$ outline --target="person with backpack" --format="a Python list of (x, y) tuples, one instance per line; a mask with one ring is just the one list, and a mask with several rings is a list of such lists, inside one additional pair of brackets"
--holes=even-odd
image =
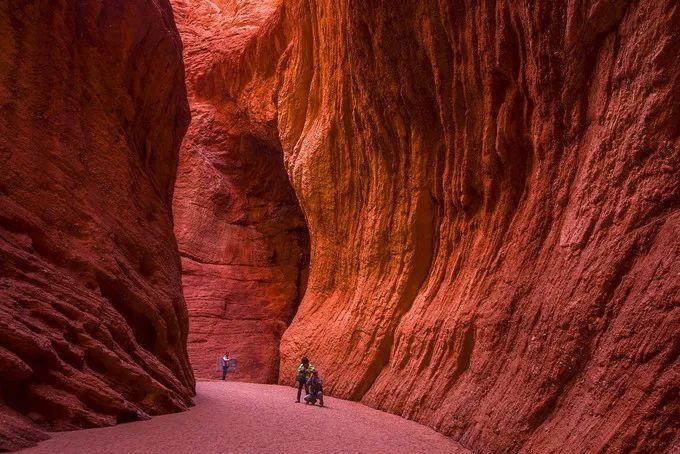
[(307, 405), (308, 404), (314, 405), (318, 399), (319, 400), (320, 406), (324, 407), (323, 398), (323, 383), (319, 376), (318, 371), (314, 369), (312, 372), (312, 376), (307, 380), (308, 393), (304, 399)]
[(297, 369), (296, 381), (298, 384), (297, 396), (296, 403), (300, 403), (301, 393), (304, 386), (305, 391), (305, 395), (309, 393), (308, 389), (307, 382), (312, 375), (314, 368), (310, 363), (308, 358), (305, 356), (301, 358), (301, 363)]

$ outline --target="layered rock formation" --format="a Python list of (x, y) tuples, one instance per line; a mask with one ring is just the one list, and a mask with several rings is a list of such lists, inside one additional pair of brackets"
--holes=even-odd
[(180, 264), (172, 229), (171, 204), (179, 144), (189, 121), (181, 57), (181, 44), (166, 0), (112, 1), (39, 0), (0, 3), (0, 265), (0, 450), (14, 449), (44, 437), (42, 429), (59, 430), (107, 425), (185, 409), (190, 403), (194, 383), (186, 352), (187, 314), (181, 290)]
[(289, 0), (290, 47), (283, 54), (278, 118), (286, 165), (307, 220), (311, 239), (311, 263), (308, 287), (294, 321), (282, 338), (280, 381), (289, 382), (300, 354), (308, 353), (326, 378), (329, 391), (427, 424), (480, 452), (551, 452), (565, 449), (581, 452), (665, 451), (678, 444), (680, 215), (680, 82), (680, 7), (671, 0), (651, 2), (603, 1), (536, 2), (431, 0), (383, 1)]
[(173, 4), (184, 44), (188, 88), (193, 120), (182, 147), (174, 201), (175, 229), (182, 258), (184, 291), (190, 315), (189, 353), (196, 376), (208, 378), (215, 376), (216, 360), (225, 350), (239, 359), (239, 370), (233, 379), (271, 383), (278, 379), (278, 348), (281, 335), (292, 319), (305, 284), (308, 252), (308, 238), (303, 216), (285, 170), (277, 133), (274, 94), (277, 78), (276, 65), (284, 43), (281, 5), (279, 1), (246, 2), (193, 0), (174, 0)]

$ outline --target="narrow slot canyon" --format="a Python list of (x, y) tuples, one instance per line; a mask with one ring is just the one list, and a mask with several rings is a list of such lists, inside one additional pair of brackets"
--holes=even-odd
[[(606, 1), (520, 2), (505, 0), (134, 0), (9, 0), (0, 9), (0, 451), (69, 452), (293, 452), (301, 444), (322, 452), (656, 452), (675, 453), (680, 442), (680, 6), (672, 0), (649, 2)], [(294, 404), (295, 371), (306, 354), (322, 376), (326, 409)], [(239, 363), (225, 384), (217, 379), (217, 358), (227, 350)]]
[(274, 102), (276, 77), (270, 53), (278, 49), (261, 49), (257, 43), (265, 33), (276, 33), (268, 23), (276, 9), (266, 7), (267, 2), (252, 2), (240, 7), (228, 2), (221, 4), (221, 9), (209, 2), (175, 1), (173, 6), (183, 44), (187, 85), (192, 121), (181, 148), (173, 206), (175, 231), (182, 260), (183, 288), (189, 314), (188, 352), (196, 378), (215, 378), (217, 357), (226, 351), (239, 360), (237, 380), (277, 384), (279, 373), (279, 344), (282, 335), (295, 314), (306, 285), (309, 257), (309, 238), (304, 218), (284, 165), (282, 148), (279, 142)]

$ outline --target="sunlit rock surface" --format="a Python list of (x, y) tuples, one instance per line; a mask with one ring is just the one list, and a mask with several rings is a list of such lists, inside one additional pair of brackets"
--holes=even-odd
[(207, 378), (216, 376), (216, 358), (227, 351), (240, 362), (233, 379), (270, 383), (278, 381), (280, 337), (292, 319), (305, 286), (309, 243), (303, 217), (286, 172), (277, 133), (274, 94), (277, 83), (276, 67), (284, 43), (281, 5), (278, 1), (213, 2), (202, 0), (172, 0), (179, 27), (184, 42), (188, 87), (193, 120), (182, 146), (174, 201), (175, 229), (182, 258), (184, 291), (190, 316), (189, 353), (196, 376)]
[(189, 120), (181, 57), (181, 45), (169, 5), (165, 0), (113, 1), (40, 0), (0, 2), (0, 253), (0, 450), (15, 449), (45, 437), (42, 430), (61, 430), (114, 424), (187, 408), (195, 384), (186, 351), (187, 315), (181, 288), (180, 262), (172, 229), (171, 202), (179, 146)]
[(679, 165), (680, 86), (679, 81), (680, 8), (676, 2), (578, 1), (544, 2), (412, 0), (398, 1), (286, 1), (291, 44), (281, 60), (281, 87), (277, 95), (279, 128), (287, 168), (308, 223), (311, 240), (311, 263), (308, 287), (295, 319), (282, 338), (280, 381), (289, 383), (300, 354), (307, 352), (326, 378), (328, 391), (425, 423), (480, 452), (549, 451), (665, 451), (678, 444), (680, 216)]

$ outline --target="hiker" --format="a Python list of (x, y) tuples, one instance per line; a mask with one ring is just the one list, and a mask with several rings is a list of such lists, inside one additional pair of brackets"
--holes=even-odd
[(307, 381), (308, 391), (309, 392), (304, 399), (306, 404), (314, 405), (318, 399), (319, 400), (320, 406), (324, 407), (323, 398), (323, 384), (320, 378), (317, 370), (313, 370), (311, 378)]
[(226, 376), (229, 368), (229, 353), (225, 352), (224, 356), (219, 358), (218, 363), (219, 368), (221, 368), (222, 374), (222, 380), (224, 381), (226, 380)]
[(297, 397), (296, 403), (300, 403), (302, 388), (304, 387), (305, 391), (305, 395), (309, 393), (307, 382), (311, 375), (314, 368), (310, 363), (308, 358), (305, 356), (301, 358), (301, 363), (297, 369), (297, 373), (296, 380), (298, 384)]

